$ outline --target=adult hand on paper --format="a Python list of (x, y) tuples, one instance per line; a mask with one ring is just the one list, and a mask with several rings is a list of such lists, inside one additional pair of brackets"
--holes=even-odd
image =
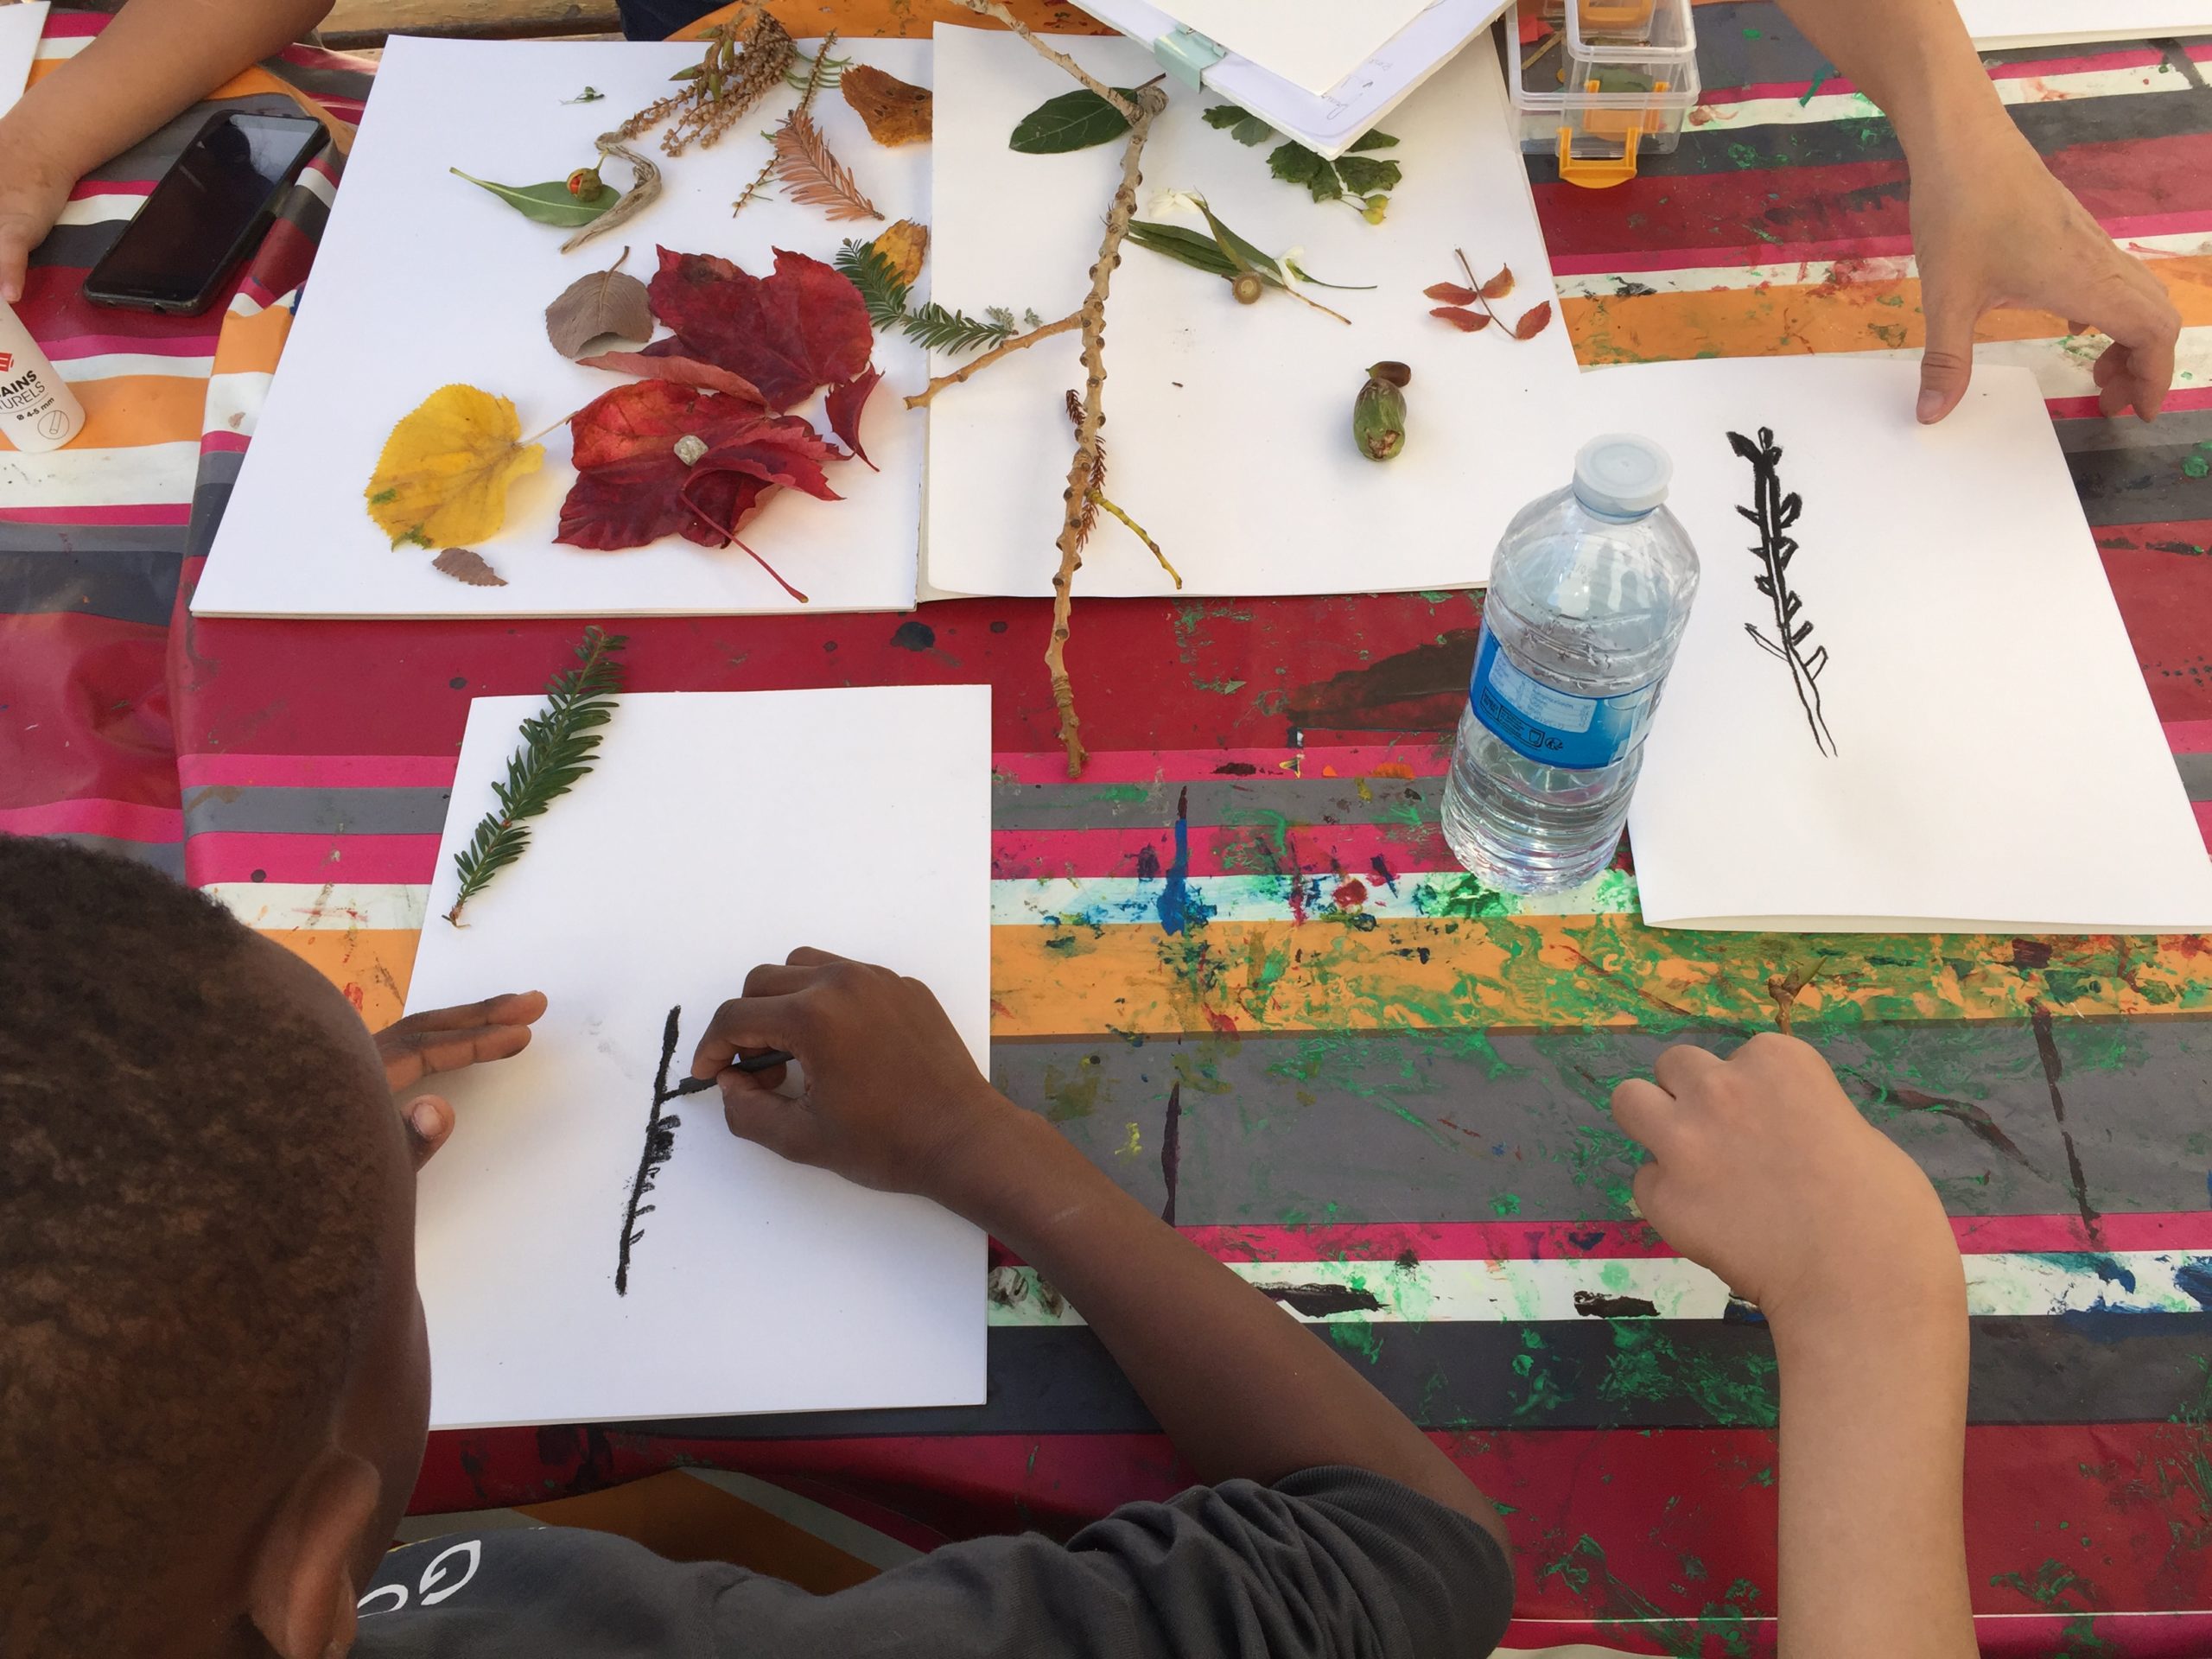
[[(541, 992), (499, 995), (475, 1003), (426, 1011), (405, 1017), (374, 1034), (389, 1087), (396, 1096), (432, 1074), (461, 1070), (475, 1064), (512, 1058), (530, 1044), (531, 1025), (544, 1013), (548, 1001)], [(454, 1125), (454, 1109), (443, 1096), (427, 1093), (407, 1102), (402, 1110), (417, 1171), (445, 1143)]]
[[(951, 1194), (963, 1156), (993, 1124), (1018, 1121), (1023, 1114), (989, 1085), (929, 988), (918, 981), (811, 948), (801, 948), (780, 965), (763, 964), (748, 974), (742, 995), (721, 1005), (697, 1048), (690, 1071), (693, 1077), (719, 1077), (731, 1132), (794, 1161), (829, 1169), (867, 1187), (922, 1194), (958, 1208)], [(748, 1073), (728, 1069), (734, 1059), (771, 1049), (791, 1052), (804, 1071), (804, 1093), (794, 1101), (777, 1094), (787, 1067)]]
[(1634, 1177), (1637, 1207), (1666, 1240), (1757, 1305), (1777, 1327), (1863, 1305), (1896, 1311), (1922, 1297), (1964, 1316), (1962, 1268), (1940, 1199), (1913, 1160), (1861, 1118), (1817, 1052), (1803, 1042), (1772, 1033), (1754, 1036), (1726, 1061), (1694, 1046), (1667, 1048), (1656, 1062), (1656, 1082), (1632, 1078), (1612, 1093), (1615, 1122), (1653, 1154)]
[(1924, 154), (1911, 169), (1910, 225), (1922, 286), (1926, 331), (1917, 415), (1922, 423), (1939, 422), (1955, 408), (1969, 386), (1975, 321), (1993, 306), (2015, 305), (2056, 313), (2076, 334), (2094, 327), (2112, 338), (2093, 369), (2101, 414), (2112, 417), (2133, 406), (2145, 422), (2154, 418), (2172, 382), (2181, 316), (2145, 263), (2120, 251), (2073, 194), (2050, 174), (2036, 151), (1999, 111)]

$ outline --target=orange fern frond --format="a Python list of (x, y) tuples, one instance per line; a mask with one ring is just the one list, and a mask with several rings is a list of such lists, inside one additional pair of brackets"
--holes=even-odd
[(795, 111), (774, 134), (775, 172), (790, 199), (800, 204), (822, 207), (831, 220), (880, 219), (884, 217), (858, 188), (850, 169), (839, 162), (829, 149), (819, 128), (804, 111)]

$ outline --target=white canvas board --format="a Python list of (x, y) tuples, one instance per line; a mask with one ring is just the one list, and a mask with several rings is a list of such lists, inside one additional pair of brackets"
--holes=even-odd
[(1180, 23), (1249, 59), (1311, 93), (1325, 93), (1356, 71), (1428, 6), (1431, 0), (1361, 0), (1355, 5), (1338, 0), (1168, 0), (1167, 9)]
[(22, 0), (22, 3), (0, 6), (0, 114), (12, 108), (25, 91), (48, 11), (48, 0)]
[(1959, 10), (1975, 43), (1985, 49), (2194, 35), (2212, 35), (2212, 0), (1959, 0)]
[[(1105, 359), (1109, 494), (1154, 535), (1193, 596), (1417, 589), (1482, 582), (1497, 536), (1521, 497), (1527, 456), (1543, 436), (1522, 413), (1529, 397), (1572, 386), (1577, 378), (1494, 53), (1461, 52), (1391, 118), (1404, 175), (1381, 226), (1269, 176), (1266, 146), (1247, 148), (1201, 119), (1215, 96), (1177, 92), (1147, 144), (1141, 214), (1166, 189), (1199, 191), (1237, 232), (1331, 283), (1376, 284), (1370, 292), (1309, 291), (1352, 321), (1347, 327), (1279, 292), (1240, 307), (1225, 282), (1131, 245), (1112, 281)], [(936, 297), (969, 309), (999, 302), (1060, 317), (1081, 302), (1121, 162), (1118, 143), (1057, 157), (1018, 155), (1007, 141), (1020, 116), (1069, 86), (1066, 74), (1009, 35), (939, 25), (934, 182)], [(1071, 332), (993, 365), (932, 404), (927, 501), (929, 582), (950, 593), (1048, 594), (1071, 442), (1064, 393), (1082, 385), (1078, 337)], [(1519, 284), (1497, 307), (1510, 321), (1539, 302), (1554, 303), (1553, 323), (1531, 340), (1459, 333), (1429, 316), (1425, 286), (1455, 276), (1454, 248), (1464, 248), (1482, 277), (1509, 264)], [(1377, 464), (1354, 448), (1350, 416), (1368, 364), (1385, 358), (1410, 365), (1409, 438), (1401, 456)], [(1103, 519), (1085, 554), (1078, 593), (1125, 596), (1175, 591), (1151, 554), (1118, 525)], [(1088, 69), (1118, 86), (1147, 79), (1149, 57), (1126, 40), (1065, 42)]]
[[(1936, 427), (1914, 423), (1911, 364), (1791, 358), (1714, 360), (1601, 371), (1585, 380), (1613, 424), (1660, 440), (1676, 461), (1670, 505), (1700, 550), (1703, 582), (1650, 734), (1630, 824), (1644, 919), (1656, 925), (1809, 931), (2194, 931), (2212, 925), (2212, 868), (2040, 396), (2028, 371), (1983, 365), (1961, 408)], [(1788, 664), (1761, 649), (1746, 627), (1777, 639), (1771, 601), (1756, 589), (1758, 533), (1736, 509), (1754, 501), (1752, 467), (1730, 448), (1728, 430), (1753, 437), (1764, 423), (1780, 444), (1779, 492), (1802, 499), (1786, 578), (1812, 628), (1799, 653), (1829, 652), (1815, 682), (1834, 753), (1817, 747)]]
[[(988, 687), (952, 686), (624, 696), (590, 773), (536, 823), (530, 848), (449, 925), (454, 855), (472, 832), (536, 696), (473, 702), (407, 1006), (414, 1012), (511, 990), (543, 989), (550, 1006), (522, 1056), (435, 1080), (457, 1109), (454, 1134), (421, 1175), (416, 1252), (434, 1361), (433, 1427), (979, 1403), (985, 1398), (985, 1242), (979, 1230), (919, 1198), (865, 1191), (823, 1171), (793, 1165), (729, 1135), (714, 1092), (670, 1103), (679, 1121), (619, 1296), (613, 1280), (670, 1007), (683, 1010), (671, 1082), (681, 1078), (713, 1012), (754, 966), (805, 944), (892, 966), (931, 985), (977, 1060), (985, 1064), (988, 1036)], [(873, 797), (898, 804), (896, 834), (852, 793), (863, 778)]]
[[(510, 489), (505, 527), (477, 547), (509, 585), (472, 588), (431, 569), (427, 550), (391, 548), (364, 506), (365, 490), (392, 424), (442, 385), (461, 381), (513, 399), (525, 435), (555, 422), (626, 378), (565, 361), (545, 339), (543, 308), (570, 283), (631, 250), (625, 270), (649, 281), (658, 246), (719, 255), (765, 276), (779, 246), (828, 261), (845, 238), (874, 236), (877, 223), (836, 223), (773, 192), (733, 219), (729, 210), (767, 154), (763, 138), (798, 95), (780, 89), (713, 148), (666, 158), (651, 136), (639, 148), (663, 165), (666, 194), (635, 219), (564, 256), (565, 231), (531, 222), (447, 168), (517, 185), (557, 178), (595, 159), (593, 139), (669, 89), (671, 72), (698, 59), (697, 45), (613, 41), (465, 41), (397, 37), (389, 45), (289, 340), (193, 604), (199, 614), (328, 617), (720, 614), (802, 609), (741, 549), (710, 550), (674, 535), (645, 548), (603, 553), (555, 544), (559, 505), (575, 479), (564, 425), (547, 435), (544, 466)], [(861, 439), (880, 474), (855, 460), (829, 468), (836, 502), (779, 490), (741, 533), (821, 611), (902, 609), (913, 603), (925, 423), (900, 402), (927, 377), (922, 352), (901, 338), (878, 335), (874, 361), (885, 375), (865, 410)], [(834, 91), (817, 98), (817, 115), (830, 143), (887, 218), (928, 219), (928, 146), (880, 147)], [(926, 41), (849, 41), (837, 50), (918, 84), (930, 79)], [(795, 410), (828, 432), (819, 394)], [(612, 162), (607, 176), (626, 186), (627, 167)], [(570, 104), (588, 84), (604, 98)]]
[[(1325, 156), (1334, 158), (1468, 43), (1503, 10), (1504, 0), (1435, 0), (1370, 56), (1324, 92), (1311, 92), (1237, 52), (1231, 52), (1203, 71), (1205, 86)], [(1147, 0), (1086, 0), (1084, 10), (1148, 47), (1179, 27), (1177, 19)]]

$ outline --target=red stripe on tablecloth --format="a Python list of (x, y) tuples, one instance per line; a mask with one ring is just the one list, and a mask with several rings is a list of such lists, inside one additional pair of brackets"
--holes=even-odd
[(53, 524), (123, 525), (184, 525), (191, 521), (190, 502), (128, 505), (111, 504), (75, 507), (36, 506), (22, 508), (0, 506), (0, 521)]
[(212, 336), (182, 336), (151, 339), (135, 335), (92, 334), (41, 340), (47, 355), (58, 361), (113, 353), (173, 357), (211, 357), (215, 342)]
[[(1281, 821), (1272, 815), (1263, 823), (1191, 825), (1188, 874), (1193, 878), (1255, 874), (1326, 878), (1341, 870), (1369, 879), (1377, 859), (1389, 869), (1455, 870), (1458, 866), (1435, 823), (1327, 825)], [(995, 879), (1010, 880), (1133, 875), (1146, 849), (1162, 864), (1171, 856), (1172, 826), (996, 831), (992, 839), (992, 873)]]
[(79, 834), (149, 842), (175, 842), (182, 835), (182, 814), (179, 809), (92, 798), (80, 798), (35, 805), (0, 809), (0, 833), (24, 836)]
[(105, 14), (62, 10), (56, 8), (49, 10), (41, 32), (41, 39), (87, 37), (99, 34), (109, 19)]
[(283, 882), (344, 882), (427, 885), (434, 874), (439, 836), (433, 835), (291, 835), (234, 831), (210, 831), (193, 836), (186, 842), (186, 878), (194, 885), (262, 880)]
[[(1448, 770), (1450, 753), (1431, 740), (1417, 739), (1403, 745), (1304, 748), (1254, 747), (1213, 750), (1133, 750), (1090, 753), (1080, 785), (1194, 781), (1216, 778), (1276, 779), (1287, 777), (1402, 778), (1440, 776)], [(994, 773), (1005, 782), (1036, 785), (1068, 784), (1065, 753), (1052, 752), (1001, 752), (993, 754)]]
[(121, 194), (143, 196), (150, 194), (156, 181), (152, 179), (113, 181), (88, 176), (79, 181), (71, 190), (69, 200), (75, 200), (102, 195)]
[(2212, 720), (2165, 721), (2163, 728), (2170, 748), (2177, 754), (2202, 753), (2212, 750)]
[[(120, 320), (115, 309), (96, 306), (83, 298), (81, 288), (86, 270), (57, 265), (33, 265), (26, 275), (24, 296), (14, 308), (34, 337), (42, 341), (111, 332)], [(213, 309), (196, 316), (176, 316), (150, 312), (128, 313), (131, 337), (142, 340), (189, 339), (204, 340), (210, 353), (221, 326), (222, 312)], [(138, 350), (154, 349), (141, 344)]]
[[(2047, 409), (2054, 419), (2102, 418), (2096, 397), (2091, 396), (2045, 399)], [(2212, 387), (2176, 388), (2170, 390), (2161, 406), (2163, 413), (2212, 408)]]
[(218, 429), (202, 433), (200, 445), (203, 453), (243, 453), (251, 446), (251, 435), (225, 429)]
[(454, 755), (307, 755), (215, 753), (181, 755), (178, 761), (180, 781), (186, 789), (216, 786), (331, 788), (413, 787), (447, 787), (453, 782), (458, 760)]

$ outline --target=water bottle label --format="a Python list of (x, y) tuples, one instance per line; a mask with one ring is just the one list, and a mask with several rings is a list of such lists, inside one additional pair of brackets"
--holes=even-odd
[(1496, 636), (1486, 627), (1483, 630), (1470, 691), (1471, 709), (1482, 724), (1523, 758), (1565, 769), (1598, 769), (1612, 764), (1631, 752), (1644, 733), (1656, 687), (1655, 683), (1608, 697), (1584, 697), (1543, 684), (1520, 669), (1500, 648)]

